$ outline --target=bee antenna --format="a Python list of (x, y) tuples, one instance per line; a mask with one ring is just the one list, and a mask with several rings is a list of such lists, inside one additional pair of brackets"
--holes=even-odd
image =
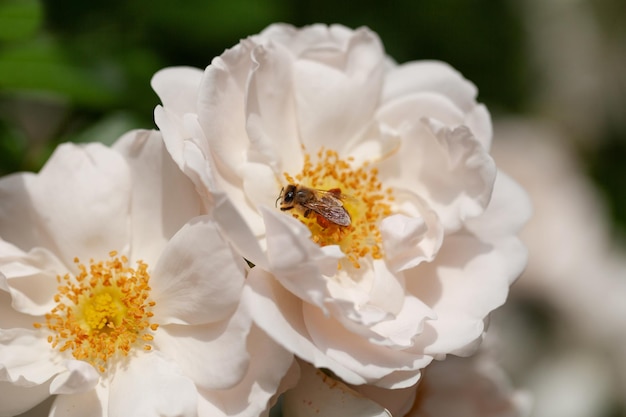
[(284, 186), (281, 190), (281, 191), (278, 197), (275, 202), (275, 207), (277, 207), (277, 205), (278, 201), (282, 198), (284, 190)]

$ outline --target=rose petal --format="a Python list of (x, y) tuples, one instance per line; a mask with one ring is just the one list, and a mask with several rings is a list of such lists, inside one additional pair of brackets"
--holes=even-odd
[(425, 261), (431, 261), (435, 256), (443, 240), (443, 230), (432, 212), (426, 214), (429, 218), (406, 216), (402, 214), (396, 214), (383, 219), (380, 229), (383, 240), (383, 245), (385, 252), (385, 257), (391, 268), (396, 271), (400, 271), (414, 267)]
[[(0, 287), (5, 287), (10, 294), (11, 300), (11, 306), (15, 311), (35, 316), (40, 316), (50, 311), (55, 305), (54, 296), (58, 291), (58, 284), (55, 276), (67, 273), (67, 267), (60, 262), (54, 255), (44, 248), (35, 248), (28, 253), (24, 253), (14, 247), (10, 248), (8, 244), (3, 244), (3, 250), (0, 255)], [(9, 327), (18, 327), (14, 323)]]
[(129, 204), (130, 176), (124, 161), (117, 153), (100, 144), (91, 144), (84, 146), (62, 144), (55, 151), (38, 175), (24, 174), (3, 178), (0, 183), (0, 227), (3, 237), (25, 250), (39, 245), (55, 253), (66, 265), (71, 265), (75, 256), (84, 259), (106, 257), (111, 249), (123, 250), (127, 241), (127, 217), (123, 215), (128, 212)]
[(66, 369), (60, 362), (58, 354), (51, 347), (44, 335), (40, 331), (15, 328), (13, 329), (0, 329), (0, 356), (1, 360), (0, 367), (0, 381), (7, 381), (22, 386), (30, 386), (43, 384), (53, 376)]
[(526, 222), (529, 220), (532, 213), (532, 206), (528, 195), (516, 182), (503, 172), (499, 171), (496, 177), (492, 197), (486, 211), (480, 216), (476, 218), (468, 219), (466, 223), (467, 228), (479, 236), (487, 238), (491, 237), (511, 235), (519, 232)]
[(242, 302), (247, 305), (256, 324), (278, 343), (289, 351), (294, 353), (319, 367), (325, 367), (331, 369), (342, 378), (354, 380), (364, 384), (365, 380), (328, 357), (312, 342), (302, 316), (302, 301), (286, 290), (276, 282), (273, 276), (259, 268), (252, 268), (248, 276), (242, 296)]
[(302, 223), (291, 217), (262, 206), (261, 209), (267, 229), (267, 250), (270, 267), (276, 277), (284, 287), (301, 298), (325, 310), (324, 302), (329, 296), (324, 275), (334, 275), (337, 268), (337, 262), (343, 255), (337, 247), (329, 246), (321, 248), (309, 238), (310, 232)]
[(48, 236), (52, 245), (48, 248), (54, 253), (67, 265), (73, 267), (73, 260), (76, 256), (83, 261), (106, 258), (111, 250), (125, 251), (130, 240), (128, 225), (132, 182), (128, 167), (122, 156), (100, 144), (94, 143), (83, 146), (63, 144), (58, 147), (38, 175), (37, 180), (27, 192), (31, 194), (32, 205), (38, 213), (31, 223), (22, 226), (27, 228), (34, 227), (39, 228), (42, 234)]
[[(334, 367), (328, 367), (348, 383), (355, 384), (361, 384), (362, 379), (367, 383), (389, 388), (403, 388), (415, 384), (419, 378), (420, 370), (429, 364), (433, 358), (420, 354), (416, 354), (408, 350), (402, 350), (380, 346), (361, 336), (351, 332), (333, 318), (324, 316), (320, 310), (308, 304), (303, 304), (303, 321), (314, 345), (323, 352), (331, 359), (341, 364), (341, 368), (347, 368), (359, 375), (358, 379), (345, 377), (340, 374), (341, 370)], [(392, 385), (388, 385), (384, 378), (389, 375), (393, 375), (397, 371), (403, 371), (402, 378), (394, 379)], [(296, 351), (295, 353), (300, 356), (300, 352)]]
[[(108, 413), (108, 403), (109, 399), (108, 392), (108, 387), (105, 387), (101, 384), (96, 384), (95, 389), (82, 393), (67, 395), (58, 395), (52, 405), (50, 412), (49, 417), (82, 417), (86, 416), (95, 417), (103, 417), (113, 415)], [(124, 415), (131, 415), (129, 414), (121, 414)]]
[(111, 383), (110, 390), (108, 415), (123, 416), (183, 416), (195, 417), (197, 413), (197, 391), (192, 381), (183, 375), (178, 367), (173, 363), (165, 359), (156, 352), (151, 352), (144, 354), (138, 354), (129, 361), (127, 366), (118, 368)]
[(85, 361), (67, 360), (63, 363), (67, 370), (58, 374), (51, 382), (50, 389), (50, 394), (73, 394), (84, 393), (93, 389), (100, 380), (100, 375), (96, 369)]
[(49, 383), (25, 387), (8, 382), (2, 381), (0, 384), (0, 415), (5, 416), (16, 416), (31, 409), (50, 396), (49, 389)]
[(237, 384), (243, 377), (248, 366), (249, 357), (246, 347), (246, 340), (251, 324), (251, 317), (245, 308), (240, 307), (237, 312), (227, 319), (216, 323), (189, 326), (172, 324), (161, 326), (154, 335), (154, 339), (159, 351), (175, 361), (186, 376), (190, 378), (199, 386), (209, 389), (225, 389)]
[(237, 307), (244, 280), (242, 260), (235, 258), (231, 249), (221, 236), (213, 222), (206, 215), (196, 218), (186, 225), (169, 241), (154, 270), (150, 283), (152, 289), (151, 296), (156, 303), (154, 320), (161, 324), (175, 323), (180, 324), (198, 324), (215, 322), (230, 316)]
[(446, 239), (435, 261), (405, 272), (407, 290), (433, 308), (437, 315), (437, 319), (428, 323), (420, 340), (420, 344), (424, 343), (424, 353), (435, 355), (445, 353), (463, 354), (472, 350), (484, 330), (484, 320), (490, 312), (504, 303), (511, 283), (521, 272), (526, 262), (526, 250), (516, 237), (508, 237), (490, 242), (482, 242), (469, 234), (451, 236)]
[(345, 45), (334, 45), (329, 42), (321, 44), (314, 44), (302, 54), (300, 59), (293, 64), (294, 94), (302, 142), (306, 148), (314, 152), (323, 147), (336, 150), (342, 155), (346, 151), (337, 146), (352, 138), (366, 126), (372, 118), (382, 88), (384, 55), (380, 41), (374, 33), (362, 27), (353, 32)]
[(220, 169), (223, 169), (223, 175), (231, 179), (239, 177), (241, 167), (246, 158), (246, 151), (249, 141), (245, 127), (245, 114), (243, 90), (248, 77), (248, 71), (251, 65), (250, 57), (249, 42), (245, 42), (226, 51), (220, 56), (215, 58), (206, 70), (200, 86), (197, 114), (199, 122), (206, 136), (210, 149), (220, 162)]
[(429, 319), (437, 319), (436, 313), (422, 302), (415, 297), (407, 296), (402, 304), (402, 308), (398, 315), (393, 319), (379, 322), (372, 326), (371, 330), (377, 333), (383, 337), (384, 344), (395, 348), (400, 347), (409, 347), (413, 345), (414, 338), (421, 333), (424, 326), (424, 322)]
[(312, 417), (316, 416), (341, 417), (391, 417), (391, 413), (379, 405), (360, 394), (341, 382), (326, 375), (322, 372), (305, 363), (301, 363), (302, 376), (297, 386), (284, 394), (282, 410), (284, 415), (296, 417)]
[(274, 43), (270, 43), (257, 46), (252, 52), (252, 58), (255, 64), (250, 73), (250, 78), (247, 86), (246, 105), (246, 128), (250, 141), (250, 147), (248, 151), (248, 160), (252, 162), (261, 162), (272, 168), (274, 173), (294, 172), (300, 169), (303, 159), (295, 113), (295, 104), (293, 100), (291, 67), (293, 58), (282, 46)]
[(202, 70), (190, 67), (171, 67), (160, 70), (154, 74), (150, 83), (152, 88), (156, 93), (165, 107), (177, 112), (177, 116), (181, 117), (186, 113), (194, 113), (196, 110), (197, 97), (199, 88), (203, 74)]
[(383, 104), (399, 98), (418, 92), (429, 92), (436, 93), (449, 98), (464, 112), (470, 112), (476, 105), (475, 99), (477, 94), (477, 90), (474, 84), (463, 78), (461, 74), (445, 62), (423, 60), (425, 61), (410, 62), (391, 69), (386, 75), (383, 96)]
[(422, 120), (422, 125), (416, 123), (404, 139), (403, 146), (411, 146), (412, 152), (401, 151), (384, 163), (393, 170), (393, 163), (403, 167), (397, 178), (389, 178), (386, 182), (395, 187), (411, 190), (427, 202), (428, 207), (436, 212), (441, 222), (448, 231), (458, 230), (464, 220), (481, 214), (489, 202), (496, 173), (496, 168), (493, 160), (482, 146), (472, 135), (468, 128), (463, 126), (452, 129), (433, 120)]
[[(199, 415), (209, 415), (213, 416), (220, 415), (215, 408), (219, 408), (222, 414), (231, 417), (257, 417), (267, 408), (268, 402), (277, 392), (283, 378), (294, 361), (293, 355), (280, 347), (257, 328), (253, 327), (248, 339), (248, 347), (251, 356), (250, 365), (243, 380), (236, 385), (226, 390), (200, 390), (200, 395)], [(213, 409), (213, 414), (202, 413), (206, 410)]]
[(192, 183), (179, 169), (166, 152), (160, 133), (155, 131), (133, 131), (121, 137), (112, 147), (122, 154), (128, 162), (133, 180), (131, 211), (131, 227), (132, 231), (131, 260), (142, 259), (147, 262), (156, 261), (167, 241), (188, 219), (200, 214), (201, 203)]

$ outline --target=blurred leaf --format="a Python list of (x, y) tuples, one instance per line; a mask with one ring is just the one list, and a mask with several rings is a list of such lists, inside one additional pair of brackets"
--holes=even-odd
[(37, 40), (11, 48), (7, 48), (0, 52), (0, 88), (12, 90), (36, 90), (56, 93), (68, 97), (73, 101), (86, 105), (96, 105), (100, 106), (112, 103), (115, 95), (96, 76), (87, 69), (71, 63), (67, 60), (60, 49), (52, 42), (44, 40)]
[(3, 0), (0, 4), (0, 40), (16, 40), (28, 38), (33, 35), (40, 26), (42, 21), (42, 8), (40, 2), (36, 0)]

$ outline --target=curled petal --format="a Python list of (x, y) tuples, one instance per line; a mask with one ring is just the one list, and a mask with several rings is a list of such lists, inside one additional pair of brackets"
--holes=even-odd
[(514, 237), (501, 238), (490, 242), (482, 242), (470, 234), (450, 236), (446, 239), (435, 262), (421, 265), (409, 271), (405, 271), (407, 290), (431, 307), (437, 313), (437, 319), (429, 322), (425, 328), (420, 342), (426, 354), (439, 355), (444, 353), (467, 354), (473, 350), (484, 330), (484, 320), (490, 312), (503, 304), (508, 294), (510, 284), (521, 272), (526, 262), (526, 251), (518, 239)]
[(186, 113), (194, 113), (197, 100), (199, 86), (201, 82), (203, 71), (199, 69), (190, 67), (169, 67), (161, 70), (155, 73), (151, 81), (151, 86), (159, 97), (164, 106), (177, 111), (177, 116), (181, 117)]
[(52, 381), (50, 388), (50, 394), (74, 394), (86, 392), (94, 388), (100, 379), (100, 375), (96, 369), (85, 361), (68, 360), (63, 362), (67, 370), (58, 374)]
[(267, 229), (267, 250), (270, 267), (275, 273), (278, 280), (289, 290), (301, 298), (316, 305), (320, 308), (325, 309), (324, 302), (329, 297), (325, 281), (324, 275), (333, 275), (337, 267), (337, 260), (344, 256), (336, 246), (330, 246), (321, 248), (309, 239), (310, 231), (301, 223), (295, 219), (261, 206)]
[(42, 384), (58, 373), (65, 371), (65, 367), (60, 363), (55, 353), (51, 348), (45, 337), (40, 331), (15, 328), (13, 329), (0, 329), (0, 381), (7, 381), (22, 386), (32, 386)]
[[(10, 295), (11, 301), (10, 307), (15, 311), (8, 314), (23, 313), (32, 316), (40, 316), (50, 311), (56, 303), (53, 298), (57, 291), (58, 284), (55, 276), (65, 274), (68, 269), (49, 251), (42, 248), (35, 248), (26, 253), (3, 241), (0, 245), (2, 249), (0, 256), (0, 286)], [(14, 323), (5, 327), (16, 327)]]

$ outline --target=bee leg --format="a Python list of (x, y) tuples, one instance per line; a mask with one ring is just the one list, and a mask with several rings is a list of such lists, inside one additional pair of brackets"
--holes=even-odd
[(303, 214), (304, 217), (307, 218), (309, 217), (312, 211), (311, 209), (307, 209)]
[(331, 193), (334, 197), (339, 199), (341, 196), (342, 195), (341, 190), (340, 188), (335, 188), (327, 190), (327, 192)]
[(317, 223), (324, 229), (331, 225), (331, 222), (323, 216), (321, 215), (317, 215)]

